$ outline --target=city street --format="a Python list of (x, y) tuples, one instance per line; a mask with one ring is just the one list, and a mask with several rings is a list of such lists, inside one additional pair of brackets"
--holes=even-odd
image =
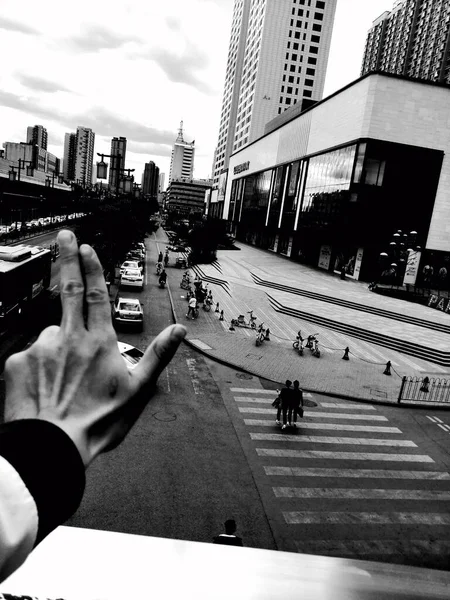
[[(275, 423), (275, 411), (271, 405), (285, 367), (282, 342), (273, 343), (279, 358), (267, 367), (266, 377), (250, 374), (235, 366), (244, 355), (239, 348), (252, 342), (254, 363), (257, 350), (244, 329), (234, 337), (224, 327), (221, 340), (230, 335), (233, 351), (227, 356), (232, 366), (221, 364), (193, 348), (218, 322), (218, 314), (201, 311), (198, 320), (190, 323), (179, 309), (175, 314), (188, 328), (189, 344), (183, 344), (167, 370), (161, 376), (158, 391), (124, 443), (118, 449), (99, 458), (88, 470), (85, 496), (79, 509), (67, 524), (78, 527), (207, 542), (221, 530), (224, 519), (235, 518), (245, 546), (448, 569), (450, 544), (450, 414), (431, 406), (418, 408), (345, 400), (311, 391), (305, 392), (305, 415), (298, 428), (281, 431)], [(163, 231), (147, 239), (146, 284), (143, 292), (120, 291), (121, 296), (141, 298), (146, 321), (143, 333), (118, 330), (118, 339), (145, 350), (160, 330), (173, 322), (172, 306), (186, 308), (185, 300), (176, 300), (183, 271), (168, 265), (168, 289), (159, 289), (155, 272), (155, 256), (167, 241)], [(250, 290), (254, 283), (240, 275), (229, 287), (228, 303), (237, 303), (242, 296), (234, 293), (240, 284)], [(236, 268), (256, 270), (240, 252), (229, 252)], [(305, 272), (302, 284), (324, 286), (321, 274), (311, 270)], [(306, 376), (309, 368), (327, 363), (327, 357), (316, 360), (308, 356), (299, 377)], [(268, 267), (268, 259), (255, 252), (256, 258)], [(223, 287), (210, 284), (215, 297)], [(336, 371), (330, 371), (330, 382), (338, 381)], [(232, 259), (219, 255), (219, 266)], [(278, 257), (279, 266), (290, 265)], [(201, 265), (203, 271), (214, 268)], [(117, 291), (113, 285), (111, 300)]]

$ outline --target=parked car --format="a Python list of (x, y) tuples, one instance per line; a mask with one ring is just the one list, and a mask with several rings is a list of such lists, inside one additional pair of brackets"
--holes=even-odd
[(137, 365), (143, 356), (144, 354), (142, 351), (131, 345), (118, 341), (117, 343), (120, 352), (129, 370), (133, 370)]
[(120, 273), (121, 275), (128, 269), (137, 269), (141, 271), (142, 274), (143, 272), (143, 268), (142, 261), (134, 260), (127, 260), (121, 265), (120, 269)]
[(120, 287), (136, 287), (142, 290), (144, 286), (144, 277), (142, 272), (138, 269), (126, 269), (122, 275), (121, 273), (120, 282)]
[(130, 298), (118, 297), (112, 307), (112, 319), (114, 325), (121, 324), (127, 324), (137, 326), (142, 332), (144, 320), (144, 315), (142, 306), (139, 300), (134, 298)]

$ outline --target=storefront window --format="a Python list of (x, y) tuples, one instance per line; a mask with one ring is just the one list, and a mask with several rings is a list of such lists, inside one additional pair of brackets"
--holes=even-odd
[(245, 223), (254, 224), (259, 223), (263, 224), (265, 221), (269, 199), (270, 189), (273, 170), (269, 170), (258, 174), (249, 176), (242, 180), (244, 188), (241, 222)]
[(358, 147), (358, 152), (355, 166), (354, 179), (353, 178), (354, 183), (360, 183), (363, 169), (364, 160), (366, 152), (367, 144), (365, 143), (360, 143)]
[(268, 224), (273, 227), (278, 227), (278, 222), (280, 214), (282, 196), (284, 188), (286, 172), (288, 167), (286, 166), (281, 166), (276, 169), (274, 176), (275, 177), (270, 205), (269, 215), (269, 219)]
[(356, 152), (356, 144), (332, 152), (314, 157), (310, 159), (301, 212), (301, 219), (312, 219), (316, 221), (327, 222), (332, 216), (340, 213), (344, 204), (348, 201), (351, 179)]

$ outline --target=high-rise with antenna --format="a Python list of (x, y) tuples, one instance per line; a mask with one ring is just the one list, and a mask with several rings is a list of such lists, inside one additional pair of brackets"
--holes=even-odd
[(193, 176), (195, 145), (195, 140), (189, 143), (184, 140), (183, 131), (183, 120), (181, 120), (177, 137), (172, 150), (169, 177), (169, 185), (172, 180), (182, 178), (192, 179)]

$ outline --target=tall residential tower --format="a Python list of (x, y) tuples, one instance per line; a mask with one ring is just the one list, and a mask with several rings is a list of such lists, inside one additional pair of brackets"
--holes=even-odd
[(33, 144), (44, 150), (47, 150), (48, 140), (48, 133), (46, 128), (41, 125), (36, 125), (27, 127), (27, 144)]
[(111, 190), (116, 190), (121, 177), (121, 173), (125, 167), (127, 140), (125, 137), (113, 137), (111, 141), (111, 161), (109, 173), (109, 185)]
[(372, 28), (368, 32), (364, 54), (361, 75), (374, 71), (381, 71), (444, 83), (450, 84), (450, 0), (436, 0), (425, 2), (421, 0), (395, 0), (392, 11), (385, 12), (373, 22)]
[(218, 183), (221, 172), (227, 169), (230, 154), (263, 135), (265, 124), (297, 102), (307, 105), (322, 98), (337, 0), (235, 0), (222, 106), (218, 143), (213, 175), (214, 185)]
[(193, 177), (195, 146), (195, 140), (190, 143), (186, 142), (183, 137), (183, 121), (181, 121), (177, 137), (172, 150), (169, 177), (169, 184), (173, 179), (184, 178), (192, 179)]
[(79, 126), (76, 133), (76, 148), (75, 171), (75, 180), (85, 185), (90, 185), (92, 182), (92, 176), (94, 152), (95, 134), (92, 129)]

